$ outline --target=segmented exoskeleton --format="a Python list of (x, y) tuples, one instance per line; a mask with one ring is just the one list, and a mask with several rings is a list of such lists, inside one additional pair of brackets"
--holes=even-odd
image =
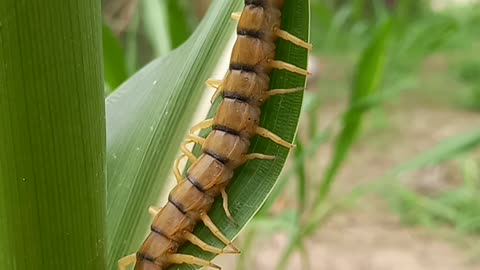
[[(270, 79), (269, 75), (272, 69), (283, 69), (307, 76), (307, 71), (287, 63), (275, 60), (275, 42), (277, 38), (282, 38), (304, 48), (311, 49), (311, 45), (280, 29), (282, 7), (285, 0), (245, 0), (245, 6), (241, 14), (232, 14), (232, 18), (238, 20), (237, 37), (232, 53), (229, 69), (222, 81), (211, 80), (207, 82), (217, 89), (212, 100), (221, 95), (223, 98), (214, 117), (203, 121), (192, 128), (186, 140), (181, 147), (183, 155), (176, 159), (174, 171), (178, 183), (170, 193), (167, 204), (161, 209), (150, 208), (150, 212), (155, 216), (151, 226), (151, 231), (137, 253), (119, 260), (120, 269), (124, 269), (127, 265), (135, 263), (135, 270), (162, 270), (173, 264), (185, 263), (221, 268), (209, 261), (189, 255), (177, 253), (178, 248), (188, 241), (209, 252), (216, 253), (238, 253), (237, 249), (209, 218), (208, 213), (216, 197), (221, 195), (223, 199), (223, 207), (228, 218), (235, 223), (228, 207), (228, 196), (225, 190), (233, 176), (234, 170), (247, 161), (253, 159), (272, 159), (276, 157), (257, 153), (248, 153), (251, 138), (256, 135), (266, 137), (287, 148), (292, 148), (293, 145), (267, 130), (259, 126), (260, 114), (260, 107), (270, 96), (291, 93), (303, 90), (303, 87), (290, 89), (269, 89)], [(227, 247), (223, 250), (207, 244), (191, 233), (198, 221), (202, 221)], [(193, 163), (187, 172), (186, 177), (182, 176), (178, 168), (179, 161), (185, 156)], [(186, 144), (194, 142), (201, 145), (203, 153), (197, 158), (186, 148)], [(206, 138), (193, 134), (198, 131), (209, 127), (213, 128)]]

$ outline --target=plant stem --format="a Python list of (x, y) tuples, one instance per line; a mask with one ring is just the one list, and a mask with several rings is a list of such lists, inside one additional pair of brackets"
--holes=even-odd
[(0, 5), (0, 223), (0, 269), (43, 270), (67, 269), (72, 270), (105, 270), (104, 248), (105, 222), (105, 126), (103, 88), (101, 32), (100, 2), (92, 0), (78, 1), (69, 0), (34, 1), (1, 0)]

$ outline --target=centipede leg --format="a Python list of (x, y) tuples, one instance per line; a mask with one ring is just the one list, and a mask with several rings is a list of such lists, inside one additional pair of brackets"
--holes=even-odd
[(272, 60), (270, 59), (269, 61), (272, 68), (281, 69), (282, 69), (295, 73), (306, 76), (311, 74), (306, 70), (296, 66), (282, 61), (276, 60)]
[(186, 146), (188, 144), (194, 142), (191, 140), (187, 139), (182, 143), (180, 147), (183, 154), (184, 155), (188, 158), (190, 162), (194, 163), (197, 159), (193, 154)]
[(237, 222), (234, 219), (229, 210), (228, 203), (228, 195), (225, 190), (225, 188), (223, 188), (222, 190), (221, 188), (221, 193), (223, 201), (223, 207), (226, 215), (229, 220), (236, 226), (238, 226)]
[(269, 91), (266, 92), (266, 93), (270, 98), (270, 96), (279, 95), (294, 93), (303, 91), (305, 89), (302, 87), (297, 87), (299, 88), (283, 89), (273, 89)]
[(274, 32), (276, 36), (283, 39), (291, 42), (296, 45), (306, 49), (308, 50), (312, 50), (313, 46), (307, 42), (306, 42), (299, 38), (283, 30), (279, 29), (275, 29)]
[(118, 261), (118, 266), (119, 270), (126, 270), (126, 266), (127, 267), (130, 265), (135, 264), (136, 260), (136, 255), (135, 253), (124, 257), (119, 260)]
[(218, 88), (222, 85), (223, 81), (223, 80), (208, 79), (206, 82), (207, 84), (208, 85), (214, 88)]
[(184, 263), (189, 264), (200, 265), (199, 266), (216, 268), (217, 269), (221, 269), (221, 267), (211, 262), (191, 255), (183, 254), (171, 254), (167, 256), (167, 259), (170, 263), (175, 264), (182, 264)]
[(213, 222), (207, 214), (202, 211), (200, 213), (200, 217), (203, 222), (207, 228), (209, 228), (212, 233), (220, 240), (226, 245), (233, 250), (234, 253), (239, 253), (239, 251), (232, 243), (218, 228)]
[(210, 101), (213, 105), (214, 102), (217, 98), (222, 92), (222, 88), (221, 87), (223, 82), (222, 80), (218, 80), (208, 79), (206, 83), (210, 86), (214, 88), (216, 88), (216, 90)]
[[(190, 162), (194, 163), (197, 159), (189, 149), (188, 149), (186, 145), (190, 143), (196, 143), (202, 146), (203, 146), (205, 140), (206, 139), (199, 136), (193, 134), (189, 134), (186, 139), (180, 146), (182, 153), (188, 158)], [(177, 167), (176, 171), (174, 168), (175, 177), (176, 175), (178, 181), (178, 176), (182, 177)], [(176, 161), (176, 166), (178, 165), (179, 159), (184, 158), (180, 156)], [(208, 120), (206, 120), (202, 122), (206, 122)], [(213, 118), (212, 121), (213, 123)], [(199, 125), (202, 123), (198, 124)]]
[(199, 136), (193, 134), (189, 134), (187, 137), (189, 141), (190, 140), (202, 146), (203, 146), (204, 142), (205, 142), (205, 138), (203, 138)]
[(192, 133), (192, 134), (199, 130), (211, 127), (213, 124), (213, 118), (209, 119), (206, 119), (195, 125), (190, 129), (190, 133)]
[(231, 14), (231, 19), (235, 20), (239, 20), (241, 16), (241, 12), (235, 12)]
[(268, 155), (257, 153), (253, 153), (245, 155), (245, 159), (248, 160), (256, 159), (273, 160), (277, 158), (277, 157), (272, 155)]
[(228, 253), (235, 253), (235, 252), (227, 250), (223, 250), (219, 248), (210, 245), (206, 243), (202, 240), (190, 232), (186, 230), (182, 232), (186, 239), (203, 250), (209, 252), (217, 254)]
[(156, 216), (161, 210), (163, 208), (159, 207), (150, 206), (148, 210), (148, 211), (152, 216)]
[(296, 146), (290, 143), (289, 143), (281, 138), (277, 135), (271, 132), (264, 128), (260, 127), (256, 127), (256, 133), (261, 136), (266, 138), (270, 139), (276, 143), (281, 145), (287, 148), (291, 149), (295, 147)]
[[(179, 183), (183, 180), (183, 177), (180, 171), (179, 166), (181, 160), (185, 157), (188, 157), (184, 154), (181, 155), (175, 159), (173, 171), (176, 179), (178, 184)], [(188, 151), (188, 152), (192, 153), (189, 151)]]

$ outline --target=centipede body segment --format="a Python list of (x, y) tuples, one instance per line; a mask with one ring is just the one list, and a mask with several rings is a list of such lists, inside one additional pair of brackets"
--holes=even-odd
[[(194, 126), (186, 142), (181, 146), (182, 154), (175, 162), (174, 173), (177, 179), (177, 184), (169, 194), (168, 201), (163, 208), (150, 208), (150, 212), (155, 215), (151, 227), (151, 231), (136, 254), (122, 258), (119, 262), (120, 269), (124, 269), (128, 265), (135, 263), (134, 270), (157, 270), (166, 269), (169, 265), (185, 263), (216, 268), (221, 268), (206, 260), (189, 255), (176, 253), (178, 249), (187, 241), (199, 246), (203, 250), (214, 253), (237, 253), (238, 251), (231, 242), (212, 221), (207, 215), (216, 197), (223, 196), (225, 213), (231, 221), (235, 221), (228, 208), (228, 195), (225, 189), (234, 175), (234, 170), (250, 159), (272, 159), (276, 157), (257, 153), (248, 153), (251, 138), (258, 135), (268, 138), (285, 147), (290, 148), (294, 146), (267, 130), (259, 126), (262, 105), (270, 96), (291, 93), (303, 90), (303, 87), (288, 89), (269, 89), (271, 69), (283, 69), (306, 76), (306, 71), (290, 64), (275, 60), (275, 40), (281, 38), (310, 50), (311, 45), (281, 30), (281, 11), (285, 0), (245, 0), (245, 6), (241, 14), (232, 15), (233, 19), (238, 19), (237, 38), (231, 56), (229, 69), (222, 81), (212, 80), (208, 83), (218, 89), (213, 97), (221, 95), (222, 99), (214, 118), (206, 120)], [(225, 249), (211, 246), (191, 233), (198, 222), (203, 222), (214, 235), (226, 245)], [(186, 157), (193, 162), (184, 178), (178, 169), (179, 159)], [(188, 142), (201, 145), (203, 154), (196, 158), (185, 146)], [(213, 128), (205, 139), (192, 133), (208, 127)]]

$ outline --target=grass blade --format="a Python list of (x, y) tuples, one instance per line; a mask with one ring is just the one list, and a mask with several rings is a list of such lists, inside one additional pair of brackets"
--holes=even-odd
[(472, 130), (445, 140), (411, 160), (399, 165), (390, 171), (385, 177), (394, 176), (421, 168), (430, 165), (439, 163), (465, 152), (473, 150), (480, 145), (480, 129), (474, 129)]
[(369, 107), (357, 107), (357, 103), (363, 101), (374, 94), (379, 88), (385, 67), (385, 60), (387, 53), (388, 43), (392, 26), (391, 20), (385, 22), (373, 38), (369, 45), (364, 51), (357, 66), (353, 82), (353, 87), (350, 99), (350, 107), (343, 117), (343, 127), (338, 136), (335, 144), (333, 157), (326, 171), (319, 191), (314, 201), (314, 206), (318, 206), (323, 201), (330, 191), (331, 185), (340, 167), (347, 155), (360, 129), (362, 118), (364, 113)]

